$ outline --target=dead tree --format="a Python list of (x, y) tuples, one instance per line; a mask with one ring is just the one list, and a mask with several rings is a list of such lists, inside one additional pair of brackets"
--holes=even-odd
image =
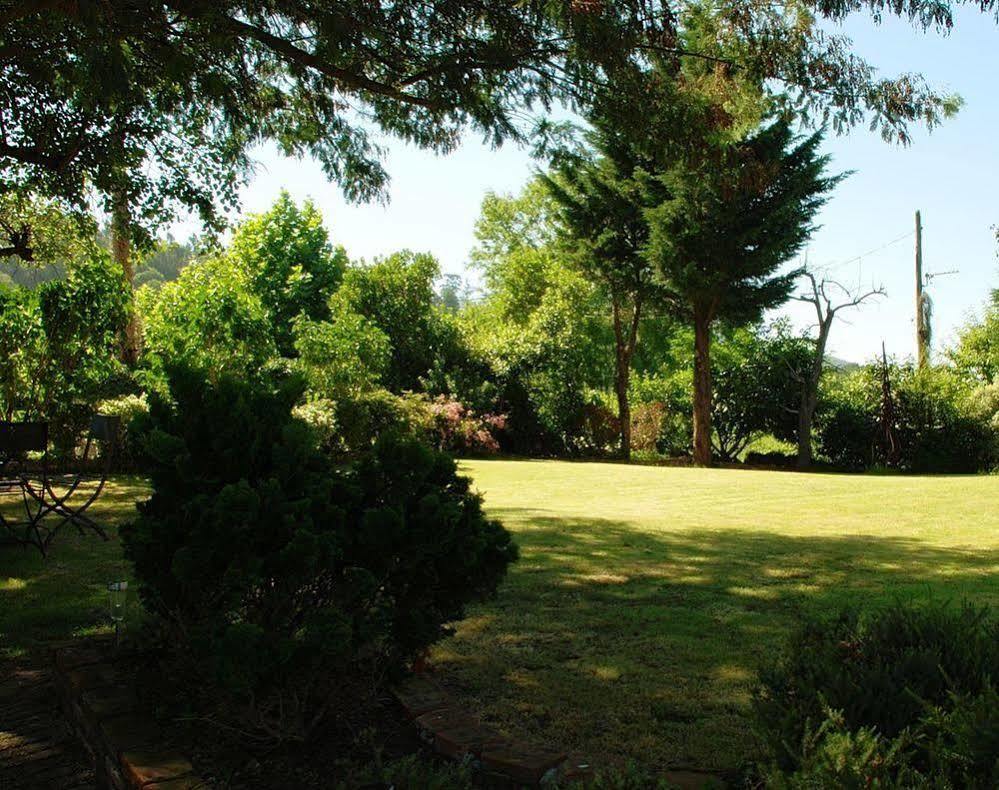
[[(824, 369), (825, 353), (832, 326), (839, 311), (845, 309), (859, 306), (868, 299), (884, 296), (886, 292), (882, 285), (861, 293), (859, 288), (850, 289), (834, 280), (824, 278), (818, 281), (812, 273), (806, 271), (804, 275), (811, 287), (793, 299), (813, 305), (817, 320), (817, 336), (815, 342), (815, 352), (810, 369), (799, 375), (799, 380), (802, 386), (798, 415), (798, 441), (797, 462), (798, 468), (806, 468), (812, 464), (812, 424), (817, 406), (820, 381)], [(838, 294), (840, 301), (834, 301)]]

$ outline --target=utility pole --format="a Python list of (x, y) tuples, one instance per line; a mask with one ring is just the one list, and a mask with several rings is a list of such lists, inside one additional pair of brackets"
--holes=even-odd
[(929, 364), (930, 328), (928, 321), (927, 298), (923, 291), (922, 248), (922, 232), (921, 213), (917, 210), (915, 214), (915, 262), (916, 296), (915, 302), (916, 316), (917, 364), (919, 369), (924, 369)]

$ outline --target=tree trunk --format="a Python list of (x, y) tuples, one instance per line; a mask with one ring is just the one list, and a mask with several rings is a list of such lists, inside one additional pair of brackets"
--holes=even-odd
[(625, 461), (629, 461), (631, 457), (631, 417), (628, 390), (630, 374), (630, 356), (628, 352), (628, 342), (625, 337), (622, 322), (620, 302), (615, 295), (612, 299), (612, 308), (613, 326), (615, 338), (615, 390), (618, 408), (620, 443), (620, 455)]
[(813, 418), (816, 404), (815, 400), (807, 390), (811, 389), (810, 385), (806, 383), (806, 390), (802, 395), (799, 412), (797, 443), (797, 468), (805, 469), (811, 466), (813, 460), (811, 435)]
[(693, 459), (695, 465), (704, 467), (710, 466), (712, 461), (711, 432), (712, 385), (710, 359), (710, 346), (711, 318), (710, 313), (705, 307), (696, 307), (694, 315), (695, 344), (693, 394)]
[(825, 349), (835, 315), (834, 309), (819, 324), (819, 331), (816, 343), (816, 354), (811, 369), (803, 387), (798, 416), (797, 451), (797, 468), (804, 469), (810, 467), (813, 461), (812, 448), (812, 426), (818, 399), (818, 394), (824, 363)]
[(622, 358), (620, 351), (617, 356), (617, 366), (615, 386), (618, 406), (618, 412), (620, 424), (620, 443), (621, 457), (627, 461), (631, 459), (631, 416), (629, 396), (628, 391), (630, 375), (630, 362)]
[(134, 303), (134, 266), (131, 245), (131, 218), (127, 192), (122, 188), (117, 188), (113, 196), (112, 217), (112, 254), (115, 261), (120, 267), (129, 292), (130, 306), (121, 346), (121, 360), (129, 365), (134, 365), (138, 360), (141, 340), (138, 319)]

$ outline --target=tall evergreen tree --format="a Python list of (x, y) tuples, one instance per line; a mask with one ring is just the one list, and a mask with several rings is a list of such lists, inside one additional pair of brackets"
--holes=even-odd
[(694, 327), (693, 435), (694, 461), (699, 465), (711, 464), (711, 421), (712, 389), (710, 354), (712, 327), (718, 319), (738, 324), (758, 320), (763, 311), (787, 301), (801, 269), (786, 270), (784, 265), (798, 253), (815, 228), (813, 218), (842, 177), (826, 175), (830, 157), (819, 154), (821, 132), (797, 139), (787, 121), (781, 120), (764, 126), (739, 142), (710, 145), (698, 156), (685, 156), (670, 163), (649, 180), (658, 189), (665, 187), (667, 198), (645, 211), (649, 224), (648, 258)]
[(634, 177), (636, 169), (648, 164), (626, 140), (604, 123), (588, 135), (590, 150), (562, 160), (542, 180), (557, 203), (561, 240), (574, 264), (601, 283), (609, 298), (615, 345), (615, 388), (620, 426), (620, 448), (623, 458), (631, 459), (631, 418), (629, 388), (633, 357), (638, 346), (641, 320), (661, 290), (654, 279), (654, 270), (644, 252), (648, 237), (648, 226), (644, 216), (643, 190)]

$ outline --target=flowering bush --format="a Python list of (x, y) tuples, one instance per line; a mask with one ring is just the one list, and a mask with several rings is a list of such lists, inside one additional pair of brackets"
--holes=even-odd
[(409, 423), (438, 449), (458, 453), (483, 454), (494, 454), (500, 451), (499, 438), (507, 427), (507, 416), (502, 414), (488, 414), (478, 415), (459, 401), (442, 395), (431, 398), (425, 394), (407, 393), (400, 399), (406, 404), (405, 408)]

